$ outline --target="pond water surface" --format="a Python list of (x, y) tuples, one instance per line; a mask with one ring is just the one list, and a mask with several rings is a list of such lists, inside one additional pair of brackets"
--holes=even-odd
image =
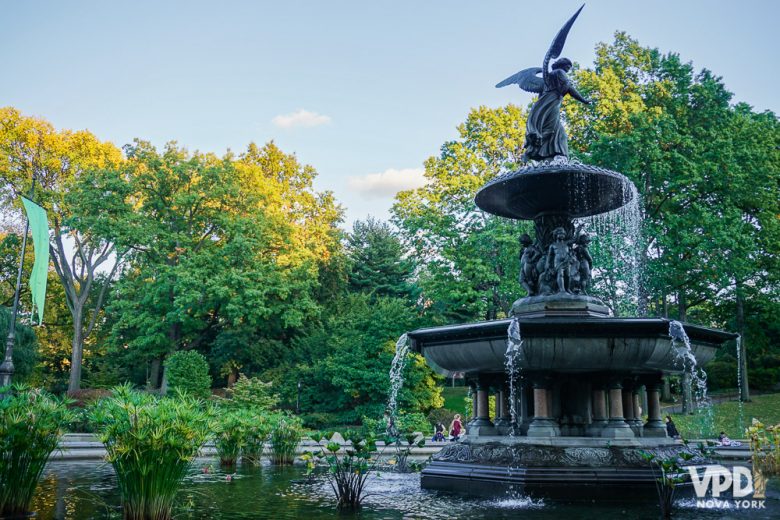
[[(371, 479), (367, 487), (369, 494), (360, 513), (338, 514), (331, 489), (323, 479), (306, 484), (301, 467), (248, 466), (238, 465), (229, 480), (215, 459), (199, 459), (194, 465), (178, 497), (174, 519), (305, 519), (310, 520), (334, 517), (368, 519), (484, 519), (507, 518), (542, 519), (658, 519), (660, 510), (652, 504), (609, 504), (553, 502), (509, 494), (491, 499), (472, 498), (420, 489), (419, 474), (381, 473), (379, 477)], [(47, 466), (33, 503), (39, 519), (121, 519), (121, 510), (115, 475), (110, 465), (95, 461), (55, 461)], [(675, 518), (689, 519), (712, 518), (780, 518), (780, 501), (778, 497), (778, 483), (775, 478), (770, 484), (766, 509), (749, 511), (732, 509), (709, 510), (698, 509), (692, 499), (679, 502)], [(203, 472), (204, 467), (210, 468), (208, 473)]]

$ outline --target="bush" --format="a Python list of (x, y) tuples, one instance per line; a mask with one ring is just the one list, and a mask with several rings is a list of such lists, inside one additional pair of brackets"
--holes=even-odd
[(192, 461), (207, 438), (211, 428), (210, 416), (201, 400), (179, 392), (175, 397), (158, 397), (132, 390), (129, 384), (115, 388), (111, 396), (96, 403), (90, 411), (90, 417), (107, 451), (107, 461), (111, 463), (115, 471), (124, 509), (124, 518), (131, 520), (168, 520), (171, 516), (172, 504), (177, 491)]
[(238, 379), (232, 388), (227, 389), (226, 393), (228, 398), (224, 405), (231, 408), (250, 409), (257, 409), (267, 411), (274, 409), (279, 403), (279, 396), (271, 391), (272, 383), (266, 383), (255, 377), (250, 378), (241, 373)]
[(440, 422), (448, 429), (453, 420), (455, 415), (459, 413), (455, 411), (444, 408), (440, 408), (431, 411), (428, 415), (427, 419), (432, 429), (436, 424)]
[(271, 431), (271, 459), (274, 464), (292, 464), (295, 458), (296, 450), (301, 438), (301, 427), (300, 420), (294, 417), (286, 415), (279, 415)]
[(326, 429), (331, 426), (339, 424), (339, 415), (331, 413), (309, 413), (307, 414), (302, 414), (300, 417), (303, 423), (304, 427), (317, 430)]
[(209, 372), (209, 366), (205, 357), (199, 353), (194, 351), (181, 351), (173, 354), (168, 357), (165, 362), (165, 373), (168, 385), (172, 389), (177, 389), (185, 391), (195, 397), (205, 399), (211, 395), (211, 385), (212, 381)]
[(18, 385), (13, 387), (0, 389), (0, 393), (6, 393), (0, 403), (0, 515), (22, 515), (27, 511), (40, 476), (51, 453), (57, 446), (58, 441), (73, 414), (67, 408), (67, 403), (43, 391)]
[(778, 382), (778, 375), (780, 375), (780, 370), (769, 368), (755, 368), (748, 371), (748, 382), (750, 387), (755, 389), (768, 391), (774, 389)]

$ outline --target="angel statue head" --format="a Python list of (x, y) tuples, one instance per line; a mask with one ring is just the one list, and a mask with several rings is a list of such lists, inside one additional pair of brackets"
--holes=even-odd
[(567, 72), (572, 68), (572, 63), (569, 59), (564, 57), (554, 62), (551, 66), (552, 70), (556, 70), (561, 69)]
[(554, 39), (543, 61), (543, 66), (524, 69), (496, 85), (500, 87), (516, 83), (521, 89), (540, 95), (529, 112), (527, 121), (524, 159), (538, 161), (552, 159), (558, 156), (568, 158), (568, 139), (564, 128), (560, 121), (560, 111), (563, 98), (567, 94), (586, 104), (591, 103), (579, 93), (571, 83), (566, 74), (572, 68), (572, 61), (566, 58), (559, 59), (550, 65), (551, 60), (558, 58), (561, 53), (570, 29), (582, 9), (581, 8), (566, 22)]

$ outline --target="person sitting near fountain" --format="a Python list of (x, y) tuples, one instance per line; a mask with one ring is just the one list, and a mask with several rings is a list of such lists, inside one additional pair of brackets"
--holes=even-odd
[(445, 428), (441, 421), (438, 421), (434, 428), (434, 435), (432, 438), (432, 442), (441, 442), (445, 441)]
[(458, 441), (463, 428), (460, 414), (456, 414), (451, 424), (449, 429), (450, 433), (450, 440), (454, 441)]
[(721, 431), (719, 437), (719, 446), (726, 446), (737, 447), (741, 446), (741, 442), (737, 441), (733, 441), (728, 437), (724, 431)]
[(680, 434), (675, 425), (670, 415), (666, 415), (666, 423), (667, 435), (672, 438), (680, 438)]

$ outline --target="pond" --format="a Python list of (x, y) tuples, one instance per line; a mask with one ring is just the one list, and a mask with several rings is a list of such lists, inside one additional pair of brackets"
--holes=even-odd
[[(336, 513), (332, 492), (325, 481), (304, 482), (302, 467), (246, 466), (238, 465), (230, 480), (215, 459), (197, 459), (179, 495), (173, 518), (182, 519), (291, 519), (304, 518), (311, 520), (334, 517)], [(509, 494), (491, 499), (471, 498), (420, 489), (419, 474), (381, 473), (379, 477), (371, 479), (363, 510), (358, 515), (340, 515), (365, 519), (492, 519), (499, 518), (558, 519), (562, 518), (604, 520), (621, 518), (640, 519), (658, 519), (658, 508), (652, 504), (605, 504), (553, 502)], [(121, 519), (121, 510), (114, 472), (110, 465), (96, 461), (54, 461), (47, 466), (32, 505), (41, 519)], [(689, 519), (712, 518), (780, 518), (780, 483), (773, 478), (768, 490), (765, 510), (700, 510), (691, 499), (679, 502), (675, 518)]]

